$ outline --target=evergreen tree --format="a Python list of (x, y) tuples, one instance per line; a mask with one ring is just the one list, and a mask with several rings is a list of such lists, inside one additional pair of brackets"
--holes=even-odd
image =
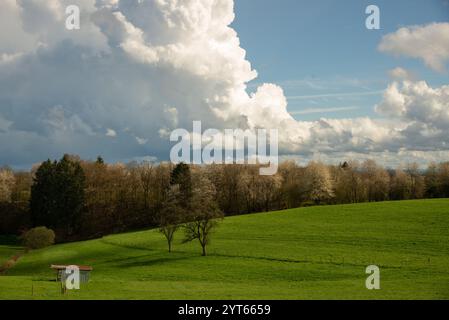
[(170, 178), (170, 182), (171, 186), (179, 185), (179, 191), (180, 201), (182, 205), (186, 208), (190, 207), (190, 204), (192, 196), (192, 182), (190, 168), (187, 164), (183, 163), (179, 163), (181, 164), (176, 165), (174, 169), (172, 170)]
[(60, 237), (64, 238), (73, 234), (79, 230), (80, 224), (80, 218), (84, 205), (85, 176), (79, 162), (72, 160), (67, 154), (58, 162), (52, 162), (48, 160), (41, 165), (37, 171), (33, 183), (31, 193), (30, 207), (34, 226), (44, 226), (54, 229)]
[(104, 163), (104, 159), (100, 156), (98, 156), (96, 162), (98, 164), (103, 165)]

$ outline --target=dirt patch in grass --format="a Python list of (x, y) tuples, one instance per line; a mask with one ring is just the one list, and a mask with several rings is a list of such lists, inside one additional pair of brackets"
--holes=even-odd
[(11, 269), (17, 262), (20, 259), (21, 255), (22, 254), (17, 254), (15, 255), (4, 263), (1, 267), (0, 265), (0, 275), (5, 275), (9, 269)]

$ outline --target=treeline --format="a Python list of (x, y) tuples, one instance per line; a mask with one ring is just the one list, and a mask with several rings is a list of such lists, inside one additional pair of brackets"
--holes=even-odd
[(314, 161), (304, 167), (292, 162), (284, 162), (279, 167), (278, 173), (273, 176), (260, 176), (258, 165), (219, 165), (199, 166), (175, 165), (167, 163), (154, 164), (150, 163), (106, 164), (100, 157), (95, 161), (84, 161), (75, 156), (66, 155), (59, 161), (47, 161), (35, 167), (29, 172), (14, 172), (7, 168), (0, 169), (0, 234), (19, 234), (34, 226), (45, 226), (54, 230), (58, 242), (94, 238), (108, 234), (151, 227), (160, 227), (168, 241), (172, 231), (169, 227), (177, 226), (181, 223), (200, 221), (201, 215), (211, 213), (212, 218), (223, 215), (235, 215), (323, 204), (336, 204), (394, 200), (449, 197), (449, 162), (430, 165), (422, 171), (417, 164), (411, 164), (392, 170), (387, 170), (371, 160), (363, 162), (347, 162), (337, 165), (327, 165)]

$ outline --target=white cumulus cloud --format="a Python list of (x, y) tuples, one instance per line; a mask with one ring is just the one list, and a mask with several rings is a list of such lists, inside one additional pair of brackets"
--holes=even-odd
[(401, 28), (395, 32), (384, 36), (379, 46), (380, 51), (399, 56), (404, 56), (422, 59), (427, 66), (435, 71), (442, 72), (446, 70), (446, 64), (449, 59), (449, 23), (433, 23), (423, 26), (419, 26), (405, 27)]
[(385, 92), (383, 100), (375, 109), (380, 113), (389, 116), (395, 116), (410, 121), (417, 122), (432, 126), (439, 129), (449, 130), (449, 84), (438, 88), (432, 88), (424, 81), (419, 81), (415, 82), (406, 80), (400, 83), (396, 82), (392, 83)]
[[(247, 83), (258, 76), (247, 59), (236, 32), (230, 25), (234, 18), (234, 0), (48, 0), (5, 0), (0, 3), (0, 147), (0, 162), (14, 165), (29, 164), (50, 157), (58, 157), (64, 152), (76, 153), (85, 158), (94, 158), (100, 154), (111, 160), (159, 158), (166, 159), (169, 155), (169, 133), (176, 128), (192, 129), (192, 121), (202, 120), (203, 129), (212, 128), (252, 129), (256, 128), (279, 129), (280, 146), (282, 154), (295, 154), (306, 157), (324, 152), (330, 157), (349, 153), (364, 154), (380, 152), (398, 152), (404, 148), (423, 150), (431, 146), (444, 149), (445, 137), (437, 143), (428, 144), (447, 133), (447, 87), (432, 89), (422, 82), (396, 83), (389, 87), (377, 109), (383, 115), (393, 116), (394, 120), (362, 118), (352, 119), (322, 119), (318, 121), (296, 121), (287, 110), (287, 100), (281, 87), (274, 84), (263, 84), (248, 94)], [(418, 55), (434, 68), (440, 69), (447, 56), (438, 48), (446, 46), (444, 27), (433, 40), (439, 40), (436, 52), (428, 52), (420, 46)], [(65, 6), (76, 4), (81, 8), (81, 30), (65, 30)], [(392, 34), (383, 40), (385, 50), (406, 53), (387, 43), (399, 41)], [(416, 37), (418, 29), (410, 28), (408, 37)]]

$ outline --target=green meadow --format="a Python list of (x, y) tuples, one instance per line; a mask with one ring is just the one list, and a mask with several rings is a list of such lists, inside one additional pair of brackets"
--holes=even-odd
[(23, 250), (22, 249), (17, 243), (17, 241), (15, 238), (7, 236), (0, 236), (0, 270), (4, 263), (5, 263), (10, 259), (16, 255), (21, 254)]
[[(175, 234), (174, 252), (168, 253), (164, 237), (156, 230), (143, 231), (109, 236), (97, 240), (57, 245), (23, 254), (16, 264), (0, 276), (0, 299), (449, 299), (449, 199), (314, 207), (226, 218), (217, 229), (208, 248), (209, 256), (202, 258), (199, 243), (181, 244), (182, 232)], [(93, 266), (91, 281), (79, 290), (62, 295), (53, 271), (48, 267), (52, 264), (76, 264)], [(381, 290), (370, 291), (365, 288), (365, 268), (370, 265), (380, 266)], [(0, 245), (0, 265), (22, 249), (15, 245)]]

